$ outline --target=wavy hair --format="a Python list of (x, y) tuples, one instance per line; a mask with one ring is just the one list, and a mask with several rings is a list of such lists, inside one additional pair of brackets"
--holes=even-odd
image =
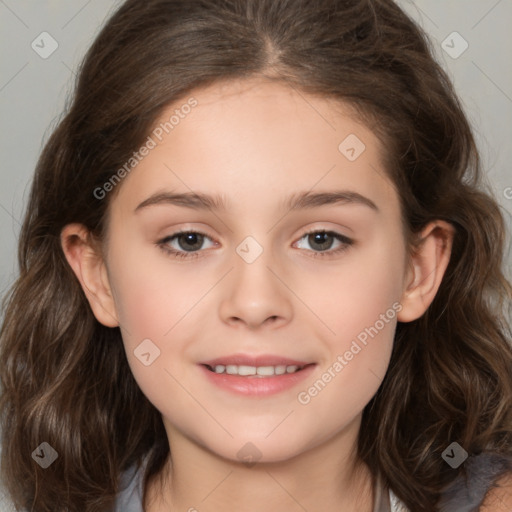
[[(337, 99), (353, 107), (358, 116), (384, 141), (386, 171), (399, 192), (405, 233), (414, 251), (414, 236), (430, 221), (441, 218), (455, 226), (453, 254), (437, 295), (425, 314), (416, 321), (398, 324), (389, 368), (380, 388), (363, 412), (357, 453), (411, 511), (435, 511), (443, 489), (459, 475), (440, 458), (443, 450), (455, 440), (471, 455), (489, 452), (512, 455), (512, 354), (507, 309), (512, 297), (511, 286), (502, 272), (506, 228), (500, 209), (483, 182), (480, 160), (472, 131), (447, 74), (436, 61), (426, 33), (391, 0), (127, 0), (112, 15), (88, 51), (80, 67), (72, 98), (39, 157), (19, 241), (19, 276), (4, 300), (5, 317), (0, 333), (2, 477), (15, 504), (36, 512), (93, 512), (112, 510), (122, 471), (147, 459), (143, 488), (162, 469), (170, 450), (160, 414), (141, 392), (129, 369), (119, 329), (105, 327), (96, 320), (77, 279), (66, 261), (60, 243), (60, 232), (67, 223), (83, 223), (100, 241), (104, 237), (109, 205), (116, 193), (102, 200), (93, 195), (140, 146), (164, 108), (196, 89), (222, 81), (260, 76), (290, 85), (304, 93)], [(30, 455), (45, 440), (59, 453), (58, 462), (43, 470)]]

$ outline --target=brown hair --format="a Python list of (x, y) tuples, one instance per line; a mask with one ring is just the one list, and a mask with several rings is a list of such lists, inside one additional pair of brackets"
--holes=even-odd
[[(377, 393), (364, 410), (358, 448), (361, 458), (412, 511), (434, 511), (442, 490), (459, 474), (446, 464), (440, 453), (455, 440), (471, 455), (489, 451), (512, 454), (512, 365), (511, 334), (505, 311), (512, 296), (511, 287), (502, 274), (505, 228), (498, 205), (482, 188), (479, 157), (471, 130), (447, 75), (434, 60), (429, 41), (421, 29), (390, 0), (128, 0), (114, 13), (89, 50), (80, 69), (72, 103), (48, 141), (38, 162), (19, 242), (19, 276), (5, 300), (5, 317), (1, 332), (0, 374), (1, 380), (2, 471), (6, 486), (16, 504), (37, 512), (111, 510), (122, 471), (148, 457), (144, 486), (162, 467), (170, 451), (160, 414), (142, 393), (130, 372), (119, 329), (102, 326), (94, 317), (82, 289), (65, 258), (60, 243), (60, 232), (67, 223), (80, 222), (101, 240), (112, 195), (99, 201), (92, 191), (106, 183), (141, 144), (165, 106), (187, 96), (193, 89), (225, 80), (264, 76), (286, 83), (306, 93), (332, 97), (356, 107), (361, 116), (386, 144), (386, 168), (400, 195), (405, 229), (411, 238), (432, 219), (444, 219), (456, 229), (452, 257), (436, 298), (420, 320), (398, 324), (390, 367)], [(43, 470), (31, 458), (32, 451), (45, 440), (59, 453), (58, 462)]]

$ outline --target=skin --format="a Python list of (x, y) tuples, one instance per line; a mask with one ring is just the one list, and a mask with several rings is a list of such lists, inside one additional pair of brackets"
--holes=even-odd
[(496, 488), (491, 489), (487, 494), (480, 509), (483, 512), (510, 512), (512, 509), (512, 473), (507, 473), (496, 481)]
[[(374, 498), (368, 467), (358, 464), (355, 451), (362, 411), (378, 389), (388, 367), (397, 321), (410, 322), (423, 314), (435, 296), (449, 260), (453, 231), (449, 223), (434, 221), (422, 230), (420, 249), (408, 258), (397, 193), (380, 161), (385, 149), (372, 131), (354, 119), (347, 105), (303, 94), (285, 85), (255, 80), (230, 82), (192, 91), (199, 104), (131, 171), (110, 200), (108, 243), (102, 252), (90, 241), (83, 226), (71, 223), (61, 232), (63, 250), (82, 286), (97, 320), (107, 326), (120, 326), (129, 365), (142, 391), (162, 414), (173, 458), (162, 473), (163, 489), (151, 484), (148, 511), (172, 510), (315, 511), (372, 511)], [(198, 362), (239, 352), (247, 354), (274, 354), (317, 363), (310, 378), (291, 389), (260, 399), (232, 394), (213, 385), (202, 375)], [(401, 309), (308, 404), (300, 404), (296, 396), (318, 380), (366, 327), (372, 326), (396, 302)], [(296, 211), (280, 207), (280, 203), (291, 194), (309, 190), (317, 191), (352, 190), (374, 201), (379, 211), (355, 202)], [(222, 194), (230, 206), (224, 211), (202, 211), (160, 203), (134, 212), (138, 205), (153, 194), (165, 191)], [(180, 229), (200, 230), (209, 236), (197, 244), (198, 258), (174, 259), (156, 244)], [(332, 237), (324, 250), (304, 233), (311, 229), (337, 232), (353, 240), (341, 253), (332, 254), (342, 244)], [(349, 134), (355, 134), (367, 147), (355, 161), (349, 161), (337, 148)], [(133, 350), (147, 337), (159, 348), (160, 356), (149, 366), (142, 365)], [(253, 263), (247, 263), (235, 250), (248, 235), (254, 238), (264, 251)], [(256, 465), (244, 465), (236, 453), (249, 442), (256, 446), (261, 456)], [(167, 243), (177, 250), (191, 250), (184, 238)], [(184, 101), (166, 107), (160, 119), (165, 121)]]

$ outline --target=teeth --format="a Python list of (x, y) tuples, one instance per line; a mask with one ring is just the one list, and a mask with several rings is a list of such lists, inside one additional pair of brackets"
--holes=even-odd
[(255, 375), (256, 373), (256, 367), (248, 366), (240, 365), (242, 366), (238, 366), (238, 374), (242, 376)]
[(275, 369), (275, 374), (280, 375), (286, 373), (287, 369), (287, 367), (285, 366), (276, 366)]
[(271, 376), (275, 374), (275, 368), (270, 366), (266, 366), (268, 367), (259, 367), (256, 369), (256, 373), (259, 375), (266, 376)]
[(217, 365), (213, 367), (208, 367), (218, 374), (226, 373), (230, 375), (251, 376), (255, 375), (268, 377), (266, 376), (282, 375), (286, 373), (294, 373), (302, 368), (296, 365), (284, 366), (286, 365), (270, 366), (260, 366), (260, 367), (241, 365)]

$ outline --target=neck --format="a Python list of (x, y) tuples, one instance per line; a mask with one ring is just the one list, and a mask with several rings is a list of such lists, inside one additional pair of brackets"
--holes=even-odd
[(145, 512), (172, 512), (177, 511), (200, 512), (218, 512), (222, 510), (242, 510), (246, 512), (308, 511), (337, 512), (372, 512), (374, 499), (374, 483), (368, 467), (356, 458), (354, 438), (344, 432), (313, 448), (285, 461), (261, 463), (250, 465), (220, 457), (166, 425), (168, 432), (172, 456), (160, 474), (148, 484), (148, 506), (144, 507)]

